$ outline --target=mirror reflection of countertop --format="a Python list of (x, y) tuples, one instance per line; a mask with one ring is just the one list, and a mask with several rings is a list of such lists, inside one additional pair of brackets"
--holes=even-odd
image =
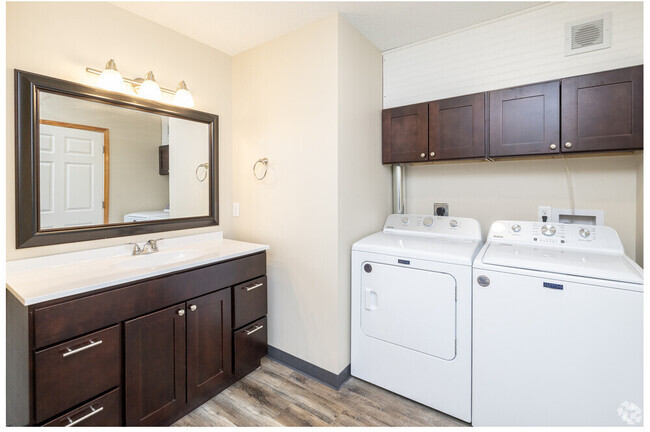
[(124, 245), (32, 258), (7, 262), (7, 288), (23, 305), (28, 306), (65, 297), (192, 268), (216, 263), (268, 250), (268, 245), (258, 244), (225, 239), (221, 232), (210, 233), (165, 239), (158, 241), (159, 252), (135, 256), (131, 255), (132, 246)]

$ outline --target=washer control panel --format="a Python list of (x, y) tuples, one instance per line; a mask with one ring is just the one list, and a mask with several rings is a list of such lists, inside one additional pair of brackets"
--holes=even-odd
[(469, 218), (451, 217), (446, 217), (430, 215), (404, 214), (392, 214), (387, 219), (383, 231), (388, 233), (393, 232), (402, 234), (423, 235), (448, 235), (456, 237), (466, 237), (474, 239), (481, 239), (481, 231), (479, 223), (474, 219)]
[(617, 234), (612, 228), (605, 226), (537, 222), (533, 221), (497, 221), (492, 224), (488, 236), (488, 241), (499, 242), (536, 244), (544, 246), (554, 246), (571, 248), (609, 250), (616, 251), (622, 250), (622, 245)]

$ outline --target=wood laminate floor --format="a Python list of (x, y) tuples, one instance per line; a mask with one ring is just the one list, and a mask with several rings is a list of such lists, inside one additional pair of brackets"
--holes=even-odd
[(351, 378), (337, 391), (272, 360), (263, 357), (261, 367), (176, 422), (173, 426), (469, 426), (464, 422), (356, 378)]

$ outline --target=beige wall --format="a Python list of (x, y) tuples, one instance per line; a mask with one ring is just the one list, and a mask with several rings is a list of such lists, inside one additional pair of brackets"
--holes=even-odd
[(159, 175), (159, 163), (158, 148), (161, 143), (161, 116), (134, 110), (127, 110), (108, 105), (56, 95), (46, 95), (41, 98), (40, 113), (41, 119), (58, 121), (104, 128), (109, 130), (108, 152), (109, 156), (109, 223), (123, 223), (125, 214), (137, 211), (161, 210), (169, 204), (169, 176)]
[[(397, 106), (605, 70), (643, 64), (643, 2), (556, 2), (408, 47), (384, 53), (384, 107)], [(451, 215), (478, 218), (485, 235), (492, 221), (499, 219), (513, 219), (536, 220), (538, 204), (570, 209), (564, 163), (559, 159), (535, 159), (537, 160), (439, 164), (409, 167), (406, 176), (406, 211), (416, 213), (432, 213), (434, 202), (449, 202)], [(617, 230), (628, 255), (642, 265), (643, 225), (643, 206), (642, 155), (592, 156), (567, 159), (574, 185), (576, 209), (604, 209), (606, 224)], [(592, 16), (611, 11), (612, 21), (612, 48), (571, 56), (564, 55), (564, 23)]]
[[(7, 64), (6, 103), (7, 119), (6, 142), (7, 245), (6, 252), (9, 260), (124, 243), (124, 238), (15, 250), (14, 187), (14, 110), (13, 69), (20, 69), (93, 86), (97, 77), (84, 72), (87, 66), (101, 68), (109, 58), (115, 58), (122, 74), (129, 77), (141, 76), (149, 70), (153, 70), (161, 86), (174, 88), (177, 81), (185, 80), (193, 94), (197, 109), (219, 115), (220, 195), (220, 227), (159, 233), (158, 237), (169, 237), (222, 229), (226, 237), (232, 236), (230, 211), (232, 199), (231, 90), (232, 61), (230, 56), (107, 3), (87, 2), (7, 2), (6, 55)], [(130, 241), (145, 241), (151, 235), (131, 236)]]
[[(381, 54), (348, 24), (335, 16), (317, 22), (236, 56), (233, 61), (234, 201), (240, 202), (240, 217), (233, 220), (236, 238), (271, 244), (268, 255), (269, 299), (269, 344), (336, 374), (349, 364), (349, 247), (352, 242), (377, 229), (388, 210), (390, 183), (388, 172), (380, 162)], [(256, 181), (251, 172), (254, 161), (263, 157), (269, 158), (269, 173), (263, 181)]]

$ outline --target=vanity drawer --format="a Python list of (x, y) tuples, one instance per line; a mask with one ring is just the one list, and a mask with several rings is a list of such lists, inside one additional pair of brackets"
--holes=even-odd
[(233, 306), (233, 328), (236, 329), (262, 317), (267, 314), (267, 277), (264, 276), (248, 282), (235, 286), (233, 292), (234, 299)]
[(121, 414), (120, 389), (118, 388), (83, 405), (43, 425), (44, 426), (66, 427), (71, 426), (87, 427), (94, 426), (121, 426)]
[(36, 352), (34, 356), (35, 415), (37, 423), (45, 420), (114, 387), (120, 386), (121, 377), (121, 334), (119, 324), (109, 328)]
[(265, 317), (239, 330), (234, 333), (234, 360), (235, 378), (239, 379), (259, 367), (261, 358), (267, 354), (267, 319)]

